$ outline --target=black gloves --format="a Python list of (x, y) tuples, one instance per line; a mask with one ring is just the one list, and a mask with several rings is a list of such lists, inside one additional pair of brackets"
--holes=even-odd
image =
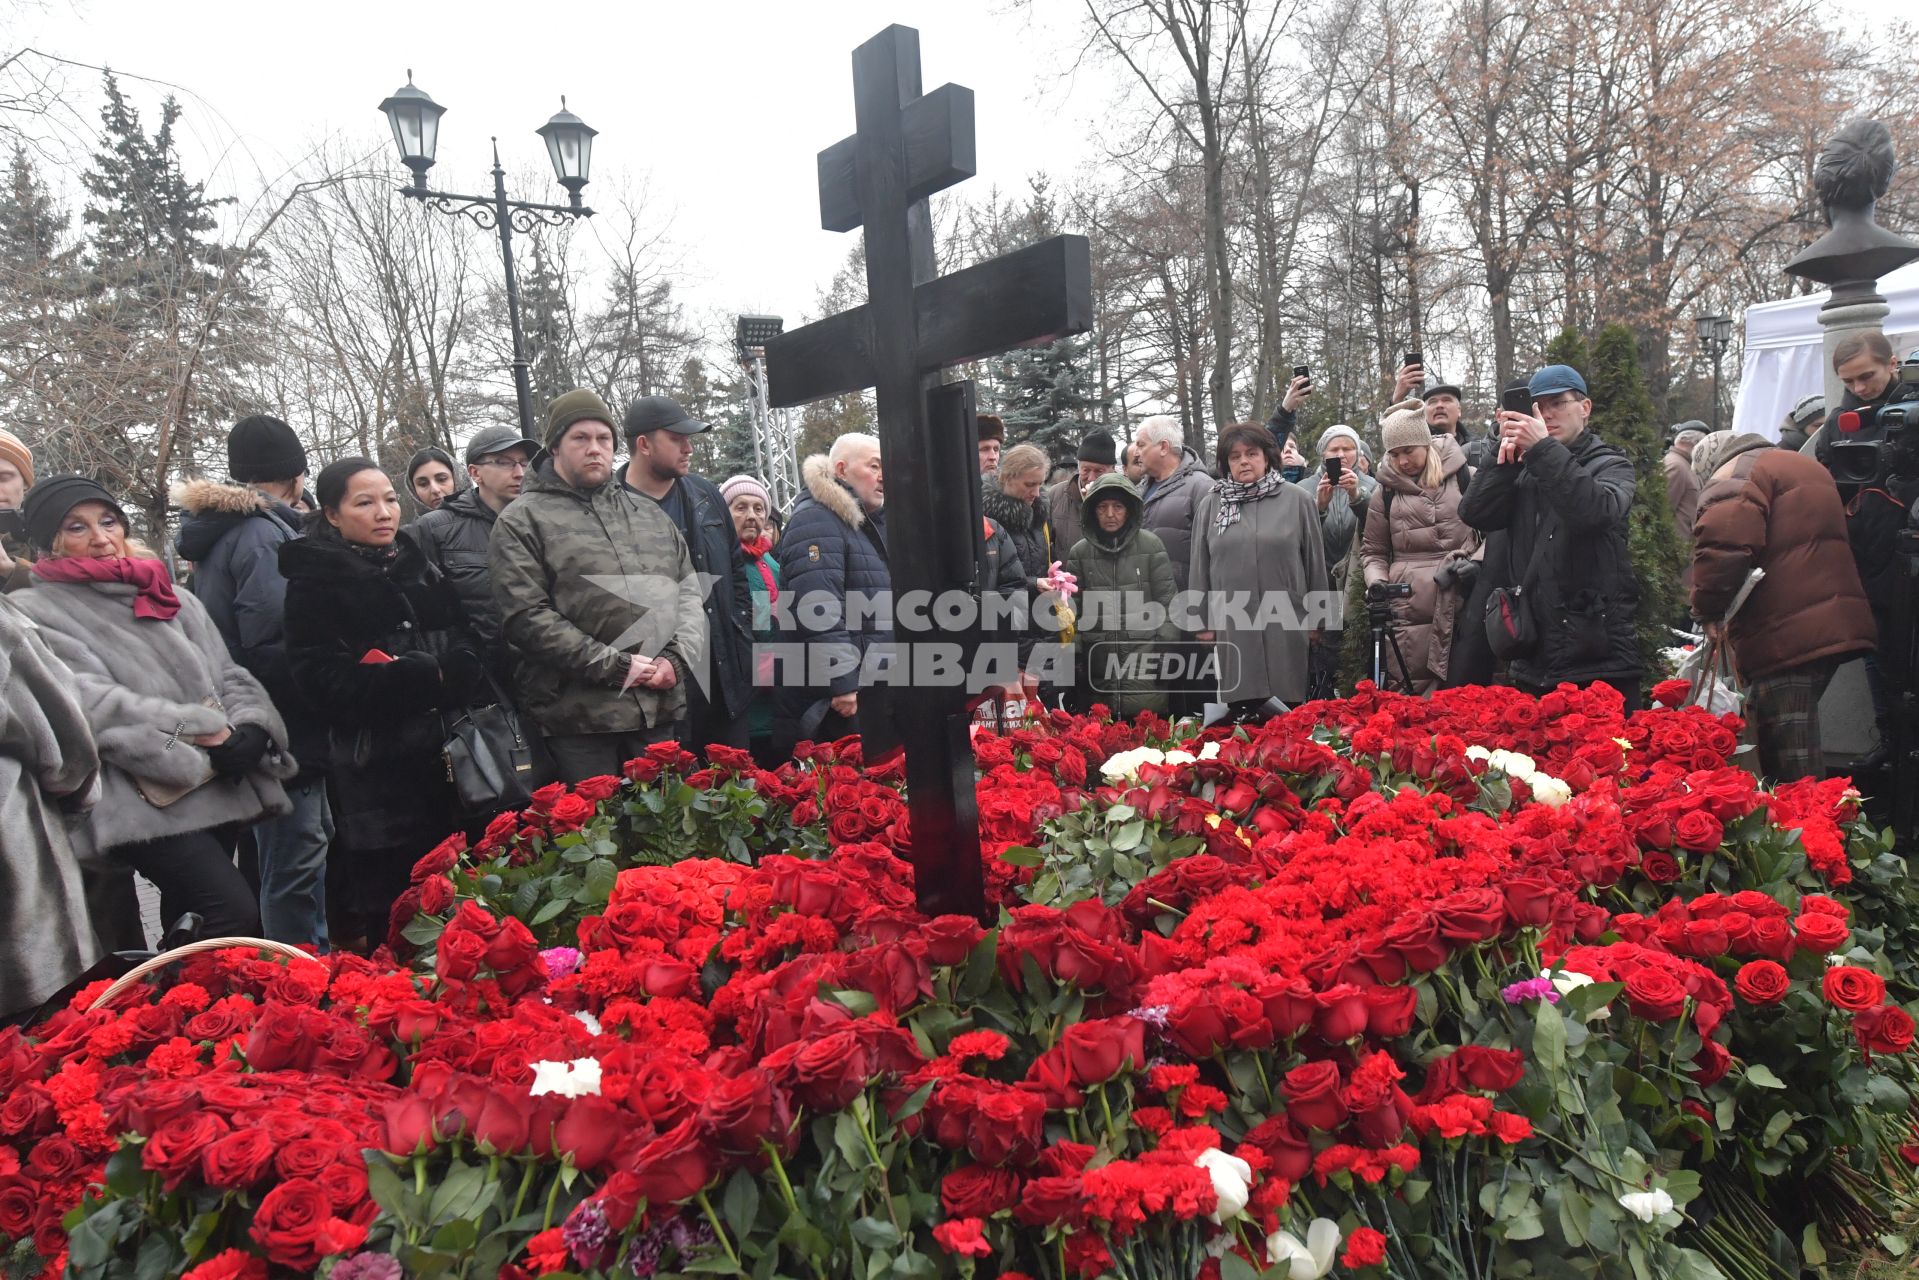
[(443, 692), (441, 703), (442, 708), (462, 707), (474, 704), (485, 687), (486, 669), (484, 661), (471, 649), (457, 648), (447, 654), (440, 667)]
[(253, 724), (242, 724), (231, 729), (225, 741), (206, 750), (213, 767), (217, 773), (228, 776), (238, 776), (252, 771), (273, 745), (269, 735), (264, 728)]
[(1480, 562), (1472, 559), (1458, 559), (1447, 562), (1435, 575), (1435, 583), (1441, 589), (1456, 588), (1463, 594), (1469, 594), (1475, 585), (1480, 569)]

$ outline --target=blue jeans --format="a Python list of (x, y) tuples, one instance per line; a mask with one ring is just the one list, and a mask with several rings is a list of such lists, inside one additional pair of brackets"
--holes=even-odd
[(253, 827), (259, 860), (261, 917), (265, 935), (272, 940), (298, 945), (312, 944), (324, 953), (329, 947), (325, 900), (327, 852), (335, 832), (323, 777), (286, 786), (293, 811), (283, 816), (262, 821)]

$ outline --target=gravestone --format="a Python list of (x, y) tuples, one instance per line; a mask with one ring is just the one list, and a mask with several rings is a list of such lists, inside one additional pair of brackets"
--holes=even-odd
[[(1091, 328), (1090, 251), (1085, 237), (1063, 235), (947, 276), (936, 276), (928, 197), (975, 173), (972, 93), (953, 84), (922, 94), (917, 31), (895, 24), (853, 52), (856, 133), (818, 154), (821, 222), (828, 231), (864, 230), (868, 299), (864, 305), (779, 336), (765, 349), (771, 405), (782, 408), (870, 388), (875, 392), (885, 483), (889, 572), (894, 595), (971, 591), (983, 551), (972, 383), (942, 383), (945, 368), (1016, 347), (1042, 344)], [(903, 687), (861, 690), (859, 724), (869, 763), (904, 750), (918, 902), (927, 914), (985, 915), (966, 688), (926, 688), (910, 682)], [(909, 667), (913, 643), (934, 633), (910, 631), (896, 615), (896, 637)]]

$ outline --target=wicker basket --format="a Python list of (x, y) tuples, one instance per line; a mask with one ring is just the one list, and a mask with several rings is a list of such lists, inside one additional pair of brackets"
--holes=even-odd
[(160, 954), (143, 962), (115, 981), (92, 1002), (89, 1009), (103, 1005), (150, 974), (168, 965), (201, 953), (232, 948), (263, 950), (278, 956), (321, 963), (318, 957), (295, 946), (264, 939), (248, 937), (228, 937), (198, 941)]

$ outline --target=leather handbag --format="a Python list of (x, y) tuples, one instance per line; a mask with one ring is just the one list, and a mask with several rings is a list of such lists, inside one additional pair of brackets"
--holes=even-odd
[(497, 700), (492, 704), (469, 708), (448, 722), (444, 750), (448, 779), (453, 785), (461, 808), (471, 814), (492, 814), (527, 805), (533, 790), (533, 768), (531, 744), (520, 717), (489, 676), (488, 683)]
[(1533, 578), (1533, 569), (1539, 557), (1536, 551), (1520, 581), (1516, 586), (1495, 588), (1488, 594), (1483, 619), (1484, 629), (1490, 650), (1499, 662), (1508, 662), (1530, 656), (1538, 645), (1537, 624), (1528, 605), (1526, 593)]

